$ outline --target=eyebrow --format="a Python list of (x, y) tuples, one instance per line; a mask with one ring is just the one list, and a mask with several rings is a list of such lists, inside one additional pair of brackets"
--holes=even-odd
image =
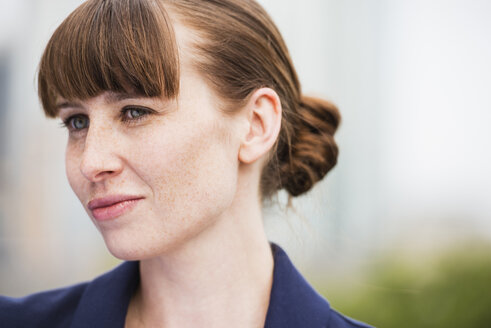
[[(118, 102), (129, 99), (134, 99), (147, 98), (144, 96), (132, 93), (123, 93), (109, 92), (105, 97), (105, 102), (108, 103)], [(61, 109), (68, 108), (76, 108), (80, 109), (84, 107), (81, 103), (74, 101), (63, 101), (55, 105), (55, 107), (58, 113)]]
[(56, 104), (55, 107), (58, 113), (61, 109), (68, 108), (83, 108), (83, 107), (80, 103), (69, 101), (63, 101), (63, 102)]

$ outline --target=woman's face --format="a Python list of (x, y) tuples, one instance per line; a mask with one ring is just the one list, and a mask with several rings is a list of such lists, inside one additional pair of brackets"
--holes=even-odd
[(177, 100), (133, 97), (127, 94), (104, 93), (96, 97), (83, 101), (59, 101), (60, 117), (68, 126), (69, 134), (66, 152), (66, 172), (71, 186), (102, 235), (111, 253), (121, 259), (142, 259), (161, 254), (198, 235), (225, 215), (235, 195), (238, 175), (238, 153), (240, 146), (236, 119), (219, 111), (217, 99), (199, 74), (195, 73), (184, 60), (181, 69), (180, 93)]

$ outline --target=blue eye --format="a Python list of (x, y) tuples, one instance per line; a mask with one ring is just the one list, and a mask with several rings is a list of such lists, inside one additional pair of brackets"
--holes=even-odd
[(124, 107), (121, 111), (121, 120), (129, 124), (134, 123), (145, 118), (148, 114), (150, 114), (154, 112), (153, 110), (145, 107), (133, 106), (126, 106), (128, 107)]
[(63, 125), (67, 127), (69, 130), (76, 131), (87, 129), (89, 126), (89, 119), (87, 116), (78, 114), (70, 117), (63, 122)]
[(146, 114), (146, 113), (143, 109), (137, 108), (131, 108), (126, 111), (127, 115), (126, 114), (127, 118), (129, 118), (134, 119), (142, 116)]
[(76, 129), (78, 130), (83, 129), (88, 127), (89, 123), (88, 118), (80, 116), (76, 117), (72, 120), (72, 126)]

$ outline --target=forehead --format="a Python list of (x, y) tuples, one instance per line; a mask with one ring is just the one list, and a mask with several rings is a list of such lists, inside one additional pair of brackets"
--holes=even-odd
[(199, 51), (200, 45), (203, 42), (202, 37), (199, 32), (185, 25), (178, 15), (171, 10), (169, 10), (170, 21), (172, 22), (177, 50), (179, 55), (179, 62), (178, 66), (180, 71), (192, 71), (196, 72), (199, 71), (200, 64), (204, 59)]

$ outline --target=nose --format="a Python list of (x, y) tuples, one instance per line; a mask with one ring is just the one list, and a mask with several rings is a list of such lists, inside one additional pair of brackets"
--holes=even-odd
[(92, 182), (99, 182), (119, 174), (123, 169), (123, 165), (122, 160), (118, 153), (117, 140), (114, 131), (108, 127), (104, 127), (91, 125), (88, 129), (85, 140), (84, 147), (80, 164), (80, 170), (85, 178)]

